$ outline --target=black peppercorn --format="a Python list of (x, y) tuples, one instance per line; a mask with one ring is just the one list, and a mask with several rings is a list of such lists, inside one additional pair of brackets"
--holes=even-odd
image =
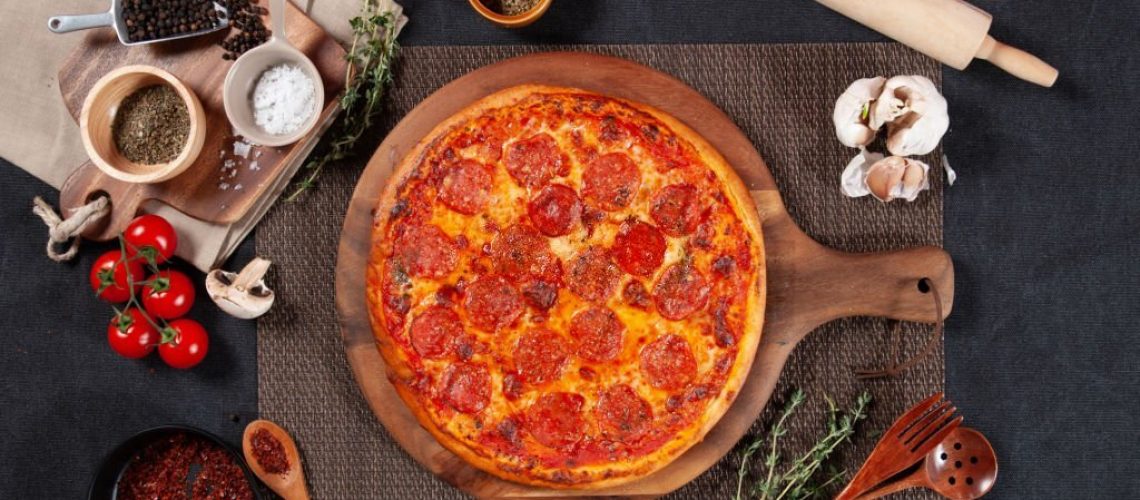
[(129, 0), (123, 3), (121, 16), (125, 21), (128, 28), (128, 39), (133, 42), (152, 40), (157, 38), (208, 30), (218, 26), (218, 17), (211, 0)]

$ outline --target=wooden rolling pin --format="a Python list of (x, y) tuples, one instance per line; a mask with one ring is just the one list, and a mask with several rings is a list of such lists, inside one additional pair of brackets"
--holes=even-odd
[(1013, 75), (1041, 86), (1052, 87), (1058, 76), (1058, 70), (1025, 51), (1001, 43), (988, 34), (992, 19), (990, 14), (966, 2), (959, 0), (816, 0), (820, 3), (858, 22), (961, 71), (975, 58), (985, 59)]

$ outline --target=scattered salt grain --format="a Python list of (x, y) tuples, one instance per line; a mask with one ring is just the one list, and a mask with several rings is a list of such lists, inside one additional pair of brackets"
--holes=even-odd
[(240, 140), (233, 143), (233, 152), (235, 156), (239, 156), (243, 158), (248, 158), (251, 148), (251, 144), (250, 144)]
[(243, 188), (242, 184), (239, 183), (234, 186), (234, 190), (237, 191), (239, 191), (243, 189)]
[(230, 186), (228, 183), (224, 182), (223, 182), (218, 185), (218, 187), (222, 190), (228, 190)]
[(254, 171), (260, 170), (260, 165), (259, 167), (258, 161), (254, 160), (248, 166), (249, 170)]
[(301, 128), (314, 112), (315, 106), (315, 91), (313, 82), (302, 69), (294, 65), (278, 64), (265, 71), (258, 80), (253, 93), (253, 103), (255, 124), (267, 133), (277, 135), (291, 134)]

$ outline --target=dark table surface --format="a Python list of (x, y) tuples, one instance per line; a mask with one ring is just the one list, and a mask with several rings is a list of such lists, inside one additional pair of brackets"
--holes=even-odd
[[(1037, 54), (1060, 69), (1061, 77), (1054, 89), (1042, 89), (1015, 79), (980, 61), (963, 73), (946, 68), (943, 81), (953, 123), (943, 148), (960, 177), (945, 197), (945, 246), (956, 262), (956, 297), (945, 340), (947, 391), (973, 426), (986, 432), (998, 451), (1002, 471), (993, 498), (1135, 498), (1140, 495), (1140, 368), (1140, 267), (1135, 260), (1140, 248), (1140, 103), (1135, 90), (1140, 79), (1140, 2), (1009, 1), (975, 2), (994, 15), (993, 36)], [(165, 369), (156, 357), (144, 362), (122, 362), (106, 346), (104, 330), (111, 311), (88, 293), (86, 273), (102, 246), (88, 245), (75, 263), (55, 264), (43, 256), (44, 228), (30, 210), (33, 195), (55, 200), (55, 191), (6, 162), (0, 161), (0, 323), (5, 331), (0, 370), (0, 498), (82, 498), (100, 457), (125, 438), (146, 427), (179, 422), (200, 426), (236, 443), (245, 422), (257, 414), (255, 324), (227, 318), (206, 301), (192, 313), (211, 330), (211, 353), (202, 367), (186, 373)], [(403, 1), (411, 21), (401, 39), (404, 44), (685, 43), (745, 43), (879, 41), (883, 38), (809, 1), (560, 0), (539, 23), (521, 31), (501, 31), (478, 19), (462, 0)], [(248, 240), (233, 260), (244, 263), (253, 253)]]

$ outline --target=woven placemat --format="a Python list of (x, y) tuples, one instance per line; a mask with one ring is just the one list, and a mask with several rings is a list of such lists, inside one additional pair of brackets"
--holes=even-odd
[[(932, 166), (933, 188), (913, 203), (882, 204), (870, 198), (848, 199), (839, 194), (839, 174), (855, 152), (837, 143), (830, 119), (833, 102), (851, 80), (871, 75), (922, 74), (940, 84), (940, 65), (897, 44), (778, 44), (774, 45), (658, 45), (554, 47), (404, 47), (387, 103), (381, 132), (386, 131), (421, 100), (446, 83), (478, 67), (510, 57), (543, 50), (583, 50), (625, 57), (662, 70), (684, 80), (727, 112), (754, 143), (772, 171), (792, 218), (810, 235), (828, 246), (849, 251), (880, 251), (922, 245), (942, 245), (942, 189), (940, 151), (925, 158)], [(306, 460), (305, 469), (315, 498), (444, 498), (461, 496), (459, 492), (417, 465), (385, 432), (362, 398), (348, 368), (338, 330), (334, 300), (334, 269), (341, 224), (357, 177), (371, 148), (350, 164), (326, 170), (319, 187), (298, 203), (278, 203), (256, 232), (258, 253), (276, 263), (271, 279), (279, 298), (274, 310), (258, 323), (259, 406), (262, 417), (274, 420), (290, 430), (298, 440)], [(746, 440), (765, 430), (793, 387), (805, 389), (809, 400), (790, 422), (784, 448), (795, 455), (807, 450), (823, 432), (826, 394), (846, 408), (864, 388), (875, 397), (870, 418), (861, 425), (855, 443), (838, 454), (836, 464), (853, 472), (874, 444), (876, 434), (908, 406), (944, 386), (942, 347), (898, 379), (863, 382), (854, 379), (853, 368), (884, 365), (890, 336), (887, 320), (856, 318), (832, 322), (815, 331), (793, 353), (771, 403)], [(734, 491), (739, 458), (735, 452), (673, 496), (680, 498), (730, 498)], [(904, 353), (914, 353), (925, 340), (929, 325), (906, 325), (903, 329)]]

